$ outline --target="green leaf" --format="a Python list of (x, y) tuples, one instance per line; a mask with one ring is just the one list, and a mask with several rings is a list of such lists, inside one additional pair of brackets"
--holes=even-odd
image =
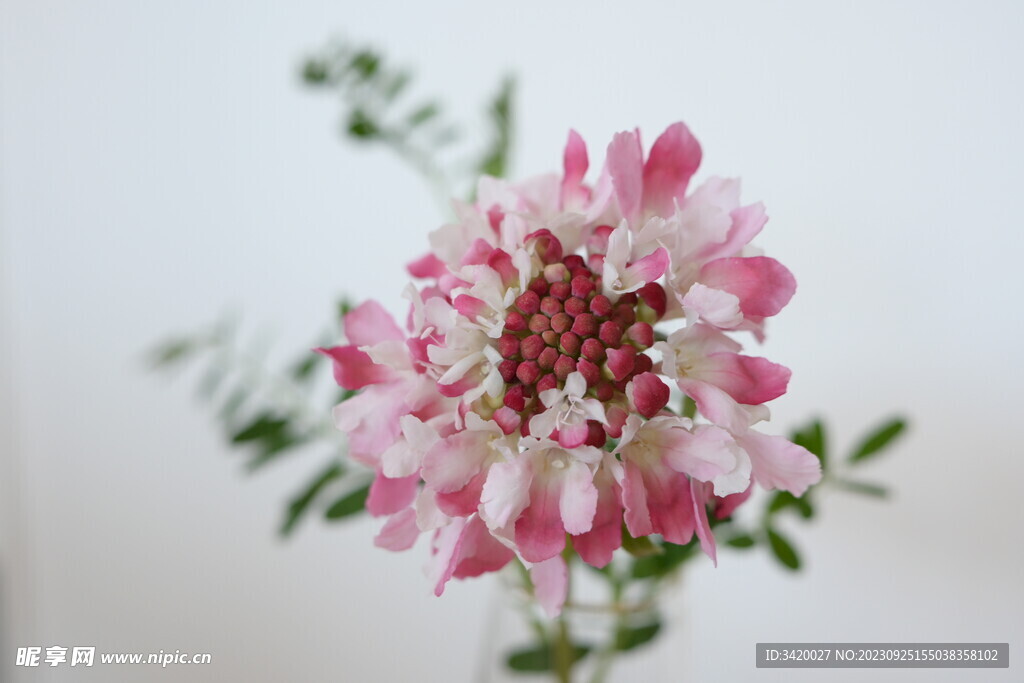
[(632, 576), (638, 579), (663, 577), (679, 567), (682, 563), (692, 556), (697, 546), (697, 542), (692, 542), (686, 545), (679, 545), (664, 541), (661, 546), (663, 552), (658, 555), (638, 558), (634, 561), (632, 569)]
[(504, 177), (507, 170), (509, 153), (511, 143), (512, 115), (512, 103), (515, 87), (515, 81), (511, 78), (506, 78), (503, 82), (499, 91), (489, 107), (488, 114), (494, 131), (492, 144), (484, 154), (478, 166), (480, 173), (497, 177)]
[(661, 628), (661, 622), (656, 622), (643, 626), (631, 628), (623, 628), (617, 631), (616, 636), (616, 649), (620, 651), (628, 651), (640, 646), (650, 641), (656, 637)]
[(360, 109), (355, 109), (350, 114), (347, 127), (348, 134), (353, 137), (362, 140), (367, 140), (377, 137), (380, 133), (379, 127), (369, 116), (366, 112)]
[(246, 442), (266, 439), (280, 434), (288, 427), (289, 419), (276, 417), (271, 413), (262, 413), (245, 426), (236, 432), (232, 437), (232, 442), (237, 444)]
[(697, 411), (697, 406), (694, 400), (689, 396), (683, 396), (682, 416), (691, 419), (695, 418)]
[(634, 557), (640, 558), (663, 554), (663, 550), (651, 541), (649, 537), (633, 538), (623, 526), (622, 535), (622, 548)]
[(380, 60), (379, 56), (369, 50), (363, 50), (354, 55), (349, 65), (359, 76), (362, 80), (369, 80), (376, 74), (380, 65)]
[(325, 515), (326, 519), (333, 521), (339, 520), (357, 513), (364, 509), (369, 490), (368, 484), (338, 499), (326, 510)]
[(168, 367), (184, 360), (195, 352), (198, 347), (196, 340), (188, 338), (182, 338), (169, 340), (160, 344), (151, 354), (151, 363), (155, 368)]
[(849, 458), (850, 463), (859, 462), (876, 454), (887, 447), (906, 427), (905, 421), (900, 418), (893, 418), (865, 438)]
[(848, 491), (883, 499), (888, 497), (889, 491), (881, 485), (838, 478), (833, 481), (838, 487)]
[(415, 127), (427, 122), (431, 119), (436, 117), (440, 111), (439, 106), (435, 103), (428, 103), (418, 108), (408, 115), (407, 120), (410, 127)]
[[(507, 658), (507, 665), (511, 670), (523, 672), (545, 672), (553, 670), (553, 659), (549, 646), (524, 648), (513, 651)], [(584, 645), (573, 645), (573, 663), (579, 660), (591, 650), (590, 646)]]
[(302, 78), (305, 83), (309, 85), (319, 85), (325, 83), (328, 79), (329, 69), (326, 63), (320, 60), (314, 59), (308, 59), (304, 64), (302, 70)]
[(801, 564), (799, 556), (796, 551), (787, 539), (774, 530), (768, 528), (767, 532), (768, 538), (772, 552), (779, 562), (791, 570), (798, 570)]
[(291, 370), (291, 377), (300, 383), (312, 377), (314, 370), (322, 357), (311, 351), (301, 357)]
[(806, 496), (801, 497), (797, 497), (787, 491), (779, 491), (775, 492), (771, 501), (768, 507), (769, 514), (774, 514), (788, 507), (792, 507), (796, 509), (801, 516), (805, 519), (813, 518), (813, 508)]
[(741, 535), (733, 536), (726, 540), (726, 544), (731, 547), (741, 549), (752, 548), (756, 543), (756, 539), (752, 536), (748, 534), (739, 534)]
[(827, 453), (826, 448), (827, 444), (824, 426), (821, 420), (816, 419), (807, 426), (794, 432), (791, 437), (791, 441), (796, 444), (805, 448), (819, 458), (823, 468), (825, 467), (827, 459)]
[(289, 502), (280, 531), (281, 536), (288, 536), (293, 530), (298, 521), (307, 510), (312, 502), (327, 485), (339, 478), (345, 473), (339, 462), (333, 462), (306, 485), (305, 489)]

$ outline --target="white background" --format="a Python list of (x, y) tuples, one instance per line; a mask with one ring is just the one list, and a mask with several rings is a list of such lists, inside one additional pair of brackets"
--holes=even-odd
[[(442, 94), (456, 115), (470, 118), (509, 70), (520, 76), (515, 174), (556, 171), (568, 127), (581, 131), (597, 164), (613, 131), (640, 125), (648, 142), (670, 122), (686, 119), (706, 149), (702, 174), (742, 175), (746, 200), (765, 200), (772, 219), (758, 242), (792, 269), (801, 285), (792, 305), (773, 323), (764, 353), (794, 369), (789, 395), (774, 404), (775, 429), (824, 413), (842, 446), (871, 423), (900, 410), (914, 427), (895, 453), (865, 468), (864, 477), (891, 483), (897, 495), (885, 504), (835, 492), (812, 527), (791, 527), (807, 561), (801, 576), (782, 573), (764, 554), (721, 553), (719, 569), (698, 561), (667, 609), (678, 616), (660, 650), (685, 654), (685, 680), (860, 680), (861, 672), (755, 671), (752, 652), (757, 641), (1008, 641), (1018, 662), (1024, 645), (1021, 410), (1021, 180), (1024, 176), (1023, 5), (1007, 2), (798, 3), (164, 2), (4, 1), (0, 13), (0, 295), (0, 506), (4, 680), (45, 681), (472, 681), (495, 587), (489, 579), (454, 584), (437, 600), (419, 571), (426, 548), (395, 556), (372, 546), (373, 521), (330, 527), (310, 519), (289, 544), (274, 536), (283, 502), (317, 464), (315, 453), (247, 478), (185, 376), (173, 382), (145, 371), (144, 350), (169, 332), (193, 329), (230, 308), (244, 310), (248, 330), (271, 329), (281, 356), (306, 346), (323, 327), (336, 295), (375, 296), (398, 309), (403, 263), (422, 252), (426, 233), (443, 218), (419, 179), (385, 152), (359, 150), (339, 141), (336, 102), (304, 91), (295, 78), (301, 55), (338, 33), (375, 44), (419, 73), (422, 91)], [(213, 653), (213, 666), (157, 670), (104, 667), (13, 672), (14, 646), (94, 644), (105, 651), (179, 650)], [(877, 680), (1012, 680), (1020, 666), (1005, 672), (877, 671)], [(660, 670), (650, 680), (683, 680), (680, 670)]]

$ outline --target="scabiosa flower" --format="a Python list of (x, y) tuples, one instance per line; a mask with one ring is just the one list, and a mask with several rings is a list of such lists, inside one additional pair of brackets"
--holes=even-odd
[[(337, 383), (359, 393), (334, 409), (337, 427), (348, 434), (351, 454), (377, 473), (366, 505), (371, 514), (388, 517), (375, 543), (390, 550), (406, 550), (424, 532), (432, 538), (429, 572), (439, 596), (448, 580), (497, 570), (517, 557), (530, 567), (539, 601), (554, 615), (565, 599), (567, 543), (585, 562), (600, 568), (610, 562), (625, 532), (636, 538), (655, 533), (678, 545), (696, 539), (713, 560), (716, 548), (707, 516), (726, 517), (749, 496), (753, 483), (799, 495), (820, 478), (819, 462), (811, 453), (783, 438), (760, 433), (755, 426), (769, 417), (764, 403), (785, 393), (790, 372), (779, 364), (741, 353), (740, 333), (763, 339), (765, 320), (781, 311), (795, 291), (795, 279), (777, 260), (753, 253), (747, 246), (767, 222), (762, 204), (741, 205), (737, 180), (712, 178), (688, 193), (702, 148), (684, 124), (676, 122), (656, 140), (645, 160), (638, 131), (618, 133), (608, 147), (605, 165), (593, 186), (584, 182), (589, 164), (585, 142), (573, 131), (565, 148), (563, 173), (514, 184), (485, 176), (479, 184), (475, 203), (454, 203), (456, 220), (430, 234), (430, 252), (408, 267), (417, 284), (405, 290), (411, 306), (404, 332), (377, 302), (367, 301), (344, 317), (348, 345), (319, 350), (333, 359)], [(674, 387), (694, 401), (701, 417), (692, 420), (667, 408)]]

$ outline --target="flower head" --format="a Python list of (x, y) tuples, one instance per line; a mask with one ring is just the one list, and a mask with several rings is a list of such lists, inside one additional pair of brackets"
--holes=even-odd
[[(749, 253), (747, 245), (767, 221), (761, 204), (740, 205), (738, 181), (713, 178), (688, 193), (702, 148), (683, 123), (676, 123), (657, 139), (645, 160), (638, 132), (618, 133), (608, 147), (605, 165), (594, 186), (584, 183), (590, 160), (584, 142), (574, 131), (568, 138), (562, 177), (548, 176), (517, 184), (482, 178), (474, 204), (456, 204), (456, 220), (430, 234), (431, 252), (409, 266), (420, 283), (409, 294), (414, 304), (404, 333), (377, 304), (369, 301), (345, 316), (349, 344), (321, 351), (332, 358), (338, 383), (359, 393), (335, 409), (338, 427), (348, 433), (352, 455), (376, 470), (367, 509), (388, 518), (377, 544), (393, 549), (409, 548), (421, 532), (432, 535), (431, 573), (439, 594), (448, 579), (496, 570), (517, 556), (529, 566), (548, 610), (558, 612), (566, 542), (590, 565), (605, 566), (621, 543), (623, 530), (635, 537), (658, 533), (672, 543), (688, 543), (695, 535), (709, 556), (716, 552), (707, 514), (726, 516), (749, 495), (751, 482), (800, 494), (821, 476), (817, 459), (803, 448), (753, 428), (768, 416), (764, 403), (785, 393), (790, 371), (762, 358), (741, 354), (740, 333), (763, 339), (765, 319), (779, 313), (796, 290), (792, 274), (774, 259)], [(694, 400), (699, 420), (681, 417), (667, 408), (673, 387)]]

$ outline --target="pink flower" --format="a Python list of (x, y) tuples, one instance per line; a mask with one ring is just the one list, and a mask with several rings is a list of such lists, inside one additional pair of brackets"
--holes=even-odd
[[(801, 447), (754, 429), (769, 413), (763, 404), (785, 393), (790, 371), (765, 359), (743, 354), (738, 335), (748, 332), (762, 339), (764, 319), (779, 313), (796, 290), (792, 274), (775, 260), (752, 253), (747, 246), (767, 222), (761, 204), (740, 205), (738, 181), (711, 178), (691, 192), (688, 186), (701, 161), (701, 147), (683, 123), (676, 123), (657, 139), (646, 158), (636, 131), (615, 135), (595, 185), (585, 182), (590, 160), (582, 138), (572, 131), (563, 158), (563, 173), (518, 183), (482, 178), (473, 204), (455, 203), (456, 220), (429, 235), (431, 252), (410, 264), (410, 274), (426, 283), (408, 290), (412, 305), (404, 333), (377, 303), (367, 302), (345, 317), (347, 344), (319, 351), (333, 359), (337, 383), (358, 393), (335, 409), (337, 426), (348, 434), (351, 455), (376, 472), (367, 508), (388, 517), (375, 543), (391, 550), (406, 550), (425, 532), (431, 540), (430, 574), (439, 595), (448, 580), (496, 570), (516, 557), (530, 567), (539, 601), (553, 615), (565, 598), (566, 545), (592, 566), (604, 567), (621, 544), (622, 525), (635, 537), (658, 534), (671, 543), (697, 542), (714, 560), (716, 550), (707, 512), (726, 517), (750, 494), (751, 482), (799, 494), (821, 477), (818, 460)], [(672, 385), (694, 399), (701, 414), (695, 422), (668, 409)]]

